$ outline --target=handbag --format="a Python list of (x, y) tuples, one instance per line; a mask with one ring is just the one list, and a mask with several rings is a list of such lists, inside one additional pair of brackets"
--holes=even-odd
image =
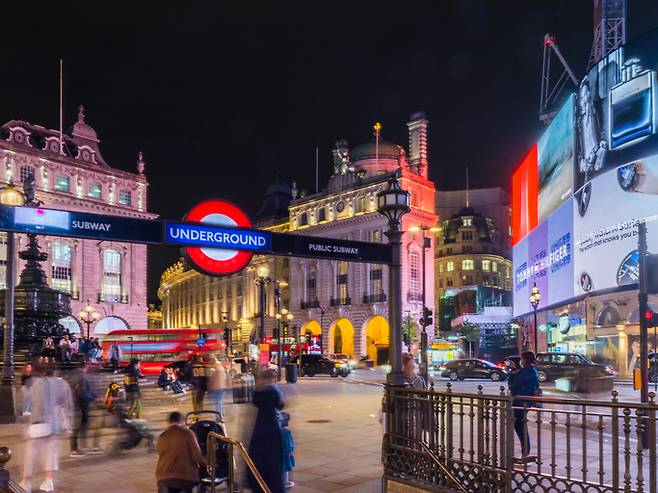
[(52, 435), (52, 429), (50, 423), (33, 423), (28, 426), (27, 431), (27, 436), (32, 439), (37, 439), (46, 437)]

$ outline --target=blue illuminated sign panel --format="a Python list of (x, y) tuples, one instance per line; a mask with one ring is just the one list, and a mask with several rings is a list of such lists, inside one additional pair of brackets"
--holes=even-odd
[(170, 244), (177, 245), (242, 250), (261, 252), (269, 251), (271, 246), (271, 238), (269, 233), (264, 231), (227, 228), (193, 224), (165, 222), (165, 242)]

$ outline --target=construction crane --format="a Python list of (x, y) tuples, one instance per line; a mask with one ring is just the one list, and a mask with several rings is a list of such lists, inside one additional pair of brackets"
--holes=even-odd
[[(539, 117), (541, 121), (548, 125), (558, 109), (559, 99), (563, 89), (569, 81), (577, 87), (578, 81), (559, 49), (554, 36), (545, 34), (543, 44), (543, 54)], [(594, 0), (594, 30), (593, 43), (587, 69), (593, 66), (612, 51), (622, 46), (626, 41), (626, 0)], [(552, 66), (551, 61), (554, 55), (557, 59), (562, 70), (556, 80), (551, 74)]]

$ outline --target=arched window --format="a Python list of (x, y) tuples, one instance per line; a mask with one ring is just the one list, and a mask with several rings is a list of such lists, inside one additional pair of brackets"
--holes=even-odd
[(111, 249), (106, 249), (103, 253), (103, 274), (101, 292), (102, 301), (118, 302), (121, 298), (121, 255), (117, 250)]
[(66, 241), (60, 240), (55, 240), (52, 244), (52, 263), (51, 282), (52, 288), (68, 293), (72, 292), (72, 251), (71, 247)]
[(115, 316), (107, 316), (102, 319), (98, 322), (92, 328), (94, 335), (105, 334), (115, 330), (125, 330), (130, 329), (130, 327), (125, 320), (119, 317)]

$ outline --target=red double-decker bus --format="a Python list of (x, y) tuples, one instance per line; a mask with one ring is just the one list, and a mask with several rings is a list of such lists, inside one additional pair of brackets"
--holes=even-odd
[(103, 360), (109, 360), (109, 348), (116, 341), (119, 345), (123, 353), (121, 365), (125, 367), (132, 357), (142, 361), (142, 370), (144, 374), (157, 375), (163, 367), (174, 361), (186, 360), (193, 354), (198, 354), (202, 356), (219, 355), (224, 353), (226, 347), (223, 339), (224, 329), (154, 329), (134, 330), (113, 330), (102, 338)]

